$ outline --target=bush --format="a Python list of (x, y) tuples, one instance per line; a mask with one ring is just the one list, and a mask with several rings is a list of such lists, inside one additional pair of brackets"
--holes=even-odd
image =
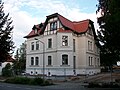
[(22, 84), (28, 84), (29, 83), (31, 79), (26, 77), (12, 77), (14, 78), (10, 78), (5, 81), (5, 82), (9, 83)]
[(29, 84), (34, 85), (42, 85), (43, 83), (43, 79), (39, 78), (33, 78), (35, 79), (31, 79), (31, 82), (30, 80)]
[(115, 79), (116, 84), (117, 83), (120, 83), (120, 79)]
[(21, 84), (35, 85), (41, 85), (42, 86), (51, 85), (53, 84), (46, 80), (45, 82), (43, 79), (39, 78), (34, 78), (20, 77), (12, 77), (14, 78), (10, 78), (4, 81), (7, 83)]
[(7, 77), (11, 77), (13, 75), (12, 70), (10, 63), (6, 64), (6, 65), (2, 70), (2, 76)]
[(116, 84), (118, 83), (101, 83), (91, 82), (93, 83), (88, 83), (90, 84), (86, 87), (91, 88), (120, 88), (120, 85)]
[(92, 82), (90, 84), (89, 82), (88, 88), (100, 87), (100, 85), (98, 83)]

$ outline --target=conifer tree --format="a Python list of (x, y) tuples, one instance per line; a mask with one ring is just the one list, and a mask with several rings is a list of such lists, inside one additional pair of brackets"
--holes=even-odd
[(13, 51), (14, 47), (14, 43), (12, 39), (12, 34), (13, 26), (11, 25), (13, 21), (12, 21), (10, 17), (9, 19), (9, 12), (7, 15), (5, 14), (3, 9), (4, 7), (4, 2), (3, 4), (1, 0), (0, 1), (0, 62), (3, 62), (7, 60), (8, 56), (10, 56), (10, 55)]

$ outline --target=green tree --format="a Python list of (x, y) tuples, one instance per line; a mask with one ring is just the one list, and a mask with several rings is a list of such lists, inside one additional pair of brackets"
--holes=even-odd
[(4, 8), (3, 4), (4, 5), (1, 1), (1, 0), (0, 1), (0, 62), (2, 62), (6, 61), (8, 56), (13, 52), (14, 46), (14, 42), (12, 40), (12, 31), (13, 27), (12, 24), (11, 26), (12, 22), (11, 18), (9, 18), (9, 12), (6, 16), (3, 9)]
[(100, 30), (98, 30), (98, 39), (100, 43), (101, 55), (101, 64), (103, 65), (112, 66), (113, 64), (117, 64), (115, 63), (120, 60), (120, 38), (119, 40), (120, 36), (120, 24), (119, 26), (120, 22), (120, 0), (98, 0), (99, 2), (97, 12), (100, 12), (101, 10), (101, 17), (98, 18), (98, 22)]
[(22, 42), (22, 45), (19, 46), (21, 47), (16, 50), (15, 59), (15, 60), (13, 64), (13, 68), (14, 72), (16, 75), (20, 74), (25, 71), (26, 63), (26, 46), (25, 41), (23, 44)]
[(11, 67), (10, 63), (6, 64), (6, 65), (2, 70), (2, 76), (9, 77), (13, 75), (12, 70), (12, 65)]

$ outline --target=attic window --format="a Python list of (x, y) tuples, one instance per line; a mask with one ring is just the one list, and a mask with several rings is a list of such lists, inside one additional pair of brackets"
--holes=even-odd
[(51, 30), (56, 30), (57, 28), (57, 21), (53, 22), (51, 22), (50, 25), (50, 30), (53, 31)]
[(35, 34), (37, 33), (37, 29), (34, 30)]
[(92, 28), (90, 24), (88, 28), (89, 29), (88, 32), (88, 34), (93, 35)]

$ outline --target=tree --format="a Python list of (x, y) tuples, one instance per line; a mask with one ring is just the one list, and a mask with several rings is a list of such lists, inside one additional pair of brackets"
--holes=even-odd
[(10, 63), (5, 64), (7, 65), (2, 69), (2, 76), (9, 77), (13, 75), (12, 72), (12, 65), (11, 67)]
[(12, 40), (12, 32), (13, 26), (11, 25), (13, 21), (12, 21), (10, 17), (9, 19), (9, 12), (6, 16), (3, 9), (5, 7), (3, 5), (5, 4), (0, 1), (0, 62), (2, 62), (6, 61), (8, 56), (12, 53), (13, 53), (14, 46), (14, 42)]
[(20, 74), (25, 71), (26, 63), (26, 42), (23, 42), (25, 43), (21, 43), (23, 44), (19, 46), (21, 47), (16, 50), (15, 61), (13, 62), (13, 66), (14, 74), (18, 75), (19, 74)]
[(116, 63), (116, 62), (120, 60), (120, 24), (119, 26), (120, 22), (120, 0), (98, 0), (99, 2), (97, 12), (101, 12), (101, 17), (98, 18), (98, 22), (100, 30), (98, 30), (98, 39), (100, 43), (101, 55), (101, 63), (104, 65), (111, 66)]

